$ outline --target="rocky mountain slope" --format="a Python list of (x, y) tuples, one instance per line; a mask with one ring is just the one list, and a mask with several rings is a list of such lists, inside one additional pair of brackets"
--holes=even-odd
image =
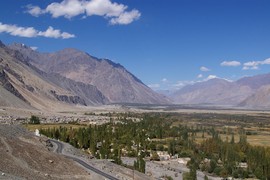
[(245, 77), (238, 80), (234, 82), (230, 82), (226, 80), (217, 78), (202, 82), (196, 83), (192, 85), (189, 85), (175, 92), (172, 96), (176, 103), (187, 104), (201, 104), (224, 105), (228, 105), (261, 108), (266, 107), (270, 107), (270, 74), (264, 74), (251, 77)]
[(237, 81), (235, 82), (238, 84), (242, 86), (247, 86), (254, 90), (256, 90), (263, 86), (268, 85), (270, 85), (270, 73), (268, 74), (262, 74), (254, 76), (249, 77), (245, 77), (240, 79)]
[(55, 73), (72, 80), (86, 84), (95, 86), (108, 100), (111, 103), (131, 103), (154, 104), (163, 104), (170, 103), (166, 97), (155, 92), (148, 87), (132, 74), (125, 69), (124, 67), (109, 60), (96, 58), (78, 50), (69, 48), (53, 53), (40, 53), (20, 44), (11, 44), (9, 47), (22, 53), (25, 59), (31, 64), (45, 72), (50, 74)]
[[(37, 72), (38, 74), (42, 75), (43, 78), (52, 83), (62, 88), (67, 90), (72, 93), (77, 95), (79, 98), (83, 100), (81, 103), (83, 105), (93, 105), (104, 104), (108, 103), (108, 100), (95, 86), (78, 82), (72, 80), (59, 75), (59, 74), (50, 73), (45, 73), (34, 67), (33, 67)], [(58, 100), (67, 102), (69, 101), (65, 100), (66, 96), (56, 95), (54, 91), (50, 91), (57, 97)], [(77, 104), (75, 100), (73, 103)]]
[(267, 86), (263, 86), (260, 88), (252, 95), (243, 101), (239, 104), (241, 106), (253, 108), (263, 108), (270, 107), (270, 85), (265, 85)]
[(29, 108), (33, 107), (39, 109), (56, 109), (60, 104), (64, 106), (64, 104), (83, 105), (83, 106), (97, 104), (103, 104), (108, 101), (96, 87), (73, 81), (69, 79), (59, 76), (61, 75), (46, 74), (30, 64), (26, 58), (18, 51), (12, 50), (1, 43), (0, 48), (0, 100), (1, 106), (9, 106), (14, 107)]

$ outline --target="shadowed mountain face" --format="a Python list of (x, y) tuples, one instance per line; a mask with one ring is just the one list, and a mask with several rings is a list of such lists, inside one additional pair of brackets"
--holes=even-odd
[(145, 85), (137, 78), (125, 69), (124, 67), (109, 60), (103, 59), (98, 59), (88, 54), (75, 49), (70, 49), (70, 48), (59, 51), (55, 53), (40, 53), (20, 44), (14, 44), (9, 46), (12, 49), (19, 51), (28, 63), (49, 74), (57, 74), (64, 77), (83, 84), (95, 86), (106, 98), (109, 103), (131, 103), (154, 104), (164, 104), (169, 103), (169, 100), (163, 96), (155, 92)]
[(256, 108), (261, 108), (270, 107), (270, 74), (264, 74), (251, 77), (246, 77), (234, 82), (230, 82), (223, 79), (212, 79), (204, 82), (200, 82), (192, 85), (189, 85), (175, 92), (172, 96), (176, 103), (189, 104), (201, 104), (224, 105), (241, 106), (245, 107)]

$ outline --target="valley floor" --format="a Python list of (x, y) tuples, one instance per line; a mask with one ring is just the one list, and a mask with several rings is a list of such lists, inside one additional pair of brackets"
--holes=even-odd
[[(53, 143), (53, 148), (49, 149), (46, 143), (47, 138), (34, 136), (34, 133), (28, 131), (18, 124), (27, 122), (30, 116), (33, 115), (40, 117), (44, 124), (53, 127), (53, 123), (67, 125), (67, 123), (75, 121), (82, 125), (95, 124), (102, 124), (108, 122), (110, 119), (108, 115), (112, 113), (124, 113), (176, 113), (192, 115), (211, 115), (206, 123), (212, 122), (211, 118), (216, 118), (216, 114), (230, 116), (230, 115), (249, 116), (262, 122), (266, 121), (270, 116), (270, 111), (227, 109), (170, 109), (165, 106), (151, 106), (147, 107), (116, 105), (106, 105), (108, 106), (84, 107), (78, 107), (67, 109), (60, 112), (58, 111), (44, 112), (36, 110), (30, 110), (2, 107), (0, 107), (0, 179), (103, 179), (105, 178), (92, 171), (87, 170), (75, 162), (56, 153), (57, 146)], [(76, 157), (81, 159), (100, 170), (105, 172), (119, 179), (147, 179), (157, 179), (163, 176), (169, 176), (175, 179), (182, 179), (183, 173), (189, 171), (185, 166), (173, 161), (146, 161), (146, 175), (118, 165), (105, 160), (91, 159), (92, 157), (64, 142), (63, 154)], [(269, 137), (269, 129), (255, 128), (252, 125), (246, 129), (251, 132), (259, 131), (259, 134), (250, 134), (247, 139), (254, 136), (253, 141), (257, 143), (256, 138), (261, 136), (265, 137)], [(133, 165), (134, 159), (130, 158), (122, 158), (123, 164)], [(226, 122), (214, 119), (217, 127), (225, 126)], [(201, 124), (202, 122), (195, 119), (189, 119), (189, 124)], [(198, 170), (197, 175), (198, 179), (204, 179), (204, 174)], [(37, 128), (34, 126), (27, 127), (33, 131)], [(215, 180), (219, 178), (208, 176), (209, 179)], [(241, 122), (232, 122), (240, 124), (241, 126)], [(232, 128), (235, 125), (231, 124)], [(183, 120), (181, 123), (185, 123)], [(198, 137), (202, 135), (198, 134)]]

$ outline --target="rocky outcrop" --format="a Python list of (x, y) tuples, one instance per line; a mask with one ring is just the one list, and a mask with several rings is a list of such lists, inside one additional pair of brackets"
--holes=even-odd
[(36, 70), (42, 77), (51, 82), (62, 88), (67, 90), (74, 94), (75, 94), (81, 99), (84, 101), (83, 105), (94, 105), (105, 104), (109, 101), (108, 100), (96, 87), (92, 85), (88, 85), (83, 83), (74, 81), (70, 79), (63, 77), (58, 74), (53, 74), (55, 73), (48, 74), (37, 69)]
[(3, 67), (0, 66), (0, 85), (6, 89), (6, 90), (10, 92), (17, 97), (26, 102), (28, 101), (19, 93), (19, 92), (12, 84), (10, 81), (11, 81), (5, 71)]
[(82, 99), (78, 96), (74, 96), (60, 95), (56, 94), (56, 92), (52, 90), (51, 91), (51, 92), (56, 99), (60, 101), (72, 104), (78, 104), (86, 106), (87, 105), (83, 99)]

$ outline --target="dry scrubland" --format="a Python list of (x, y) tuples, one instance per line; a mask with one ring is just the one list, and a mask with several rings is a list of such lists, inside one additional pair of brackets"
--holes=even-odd
[(77, 165), (72, 161), (56, 154), (48, 150), (48, 146), (47, 148), (46, 145), (45, 139), (41, 138), (35, 137), (30, 133), (20, 126), (0, 125), (0, 171), (6, 174), (0, 178), (13, 179), (86, 179), (89, 177), (89, 173), (82, 168)]

